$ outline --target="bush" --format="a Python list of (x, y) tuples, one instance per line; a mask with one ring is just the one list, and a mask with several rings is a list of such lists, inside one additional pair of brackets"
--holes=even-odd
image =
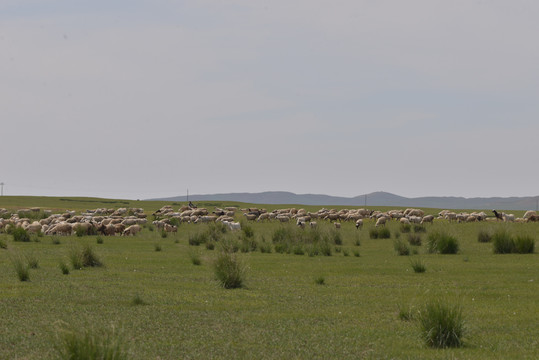
[(524, 254), (529, 253), (533, 253), (534, 251), (535, 241), (532, 237), (528, 236), (517, 236), (514, 240), (514, 244), (513, 248), (515, 253)]
[(411, 229), (411, 225), (409, 224), (401, 224), (400, 229), (401, 233), (410, 233)]
[(207, 241), (209, 242), (206, 242), (205, 246), (207, 250), (214, 250), (215, 246), (215, 242), (211, 241)]
[(355, 257), (360, 257), (360, 255), (359, 251), (355, 250), (353, 252)]
[(240, 248), (241, 252), (248, 253), (246, 252), (256, 251), (258, 247), (258, 243), (257, 242), (254, 238), (243, 235), (241, 242), (242, 241)]
[(405, 256), (409, 255), (410, 254), (410, 250), (404, 241), (400, 240), (395, 240), (394, 243), (394, 248), (398, 255)]
[(488, 231), (483, 230), (479, 230), (477, 238), (479, 243), (480, 242), (483, 243), (487, 243), (492, 241), (492, 233)]
[(200, 254), (196, 252), (193, 251), (189, 253), (189, 256), (192, 264), (197, 266), (200, 265), (201, 265), (201, 261)]
[(444, 232), (434, 232), (428, 235), (428, 250), (430, 253), (451, 254), (456, 254), (459, 249), (459, 245), (458, 240), (454, 237)]
[(139, 294), (135, 294), (132, 300), (131, 299), (131, 304), (135, 306), (144, 305), (148, 305), (148, 303), (142, 299), (142, 298)]
[(320, 285), (325, 285), (325, 278), (322, 276), (318, 276), (320, 277), (315, 278), (315, 284)]
[(242, 224), (242, 231), (245, 237), (249, 238), (253, 238), (254, 236), (254, 231), (251, 226), (252, 225), (246, 224)]
[(70, 273), (69, 267), (65, 264), (66, 263), (62, 261), (59, 263), (59, 267), (62, 273), (62, 274), (67, 275)]
[(427, 303), (423, 311), (420, 312), (419, 320), (422, 337), (428, 346), (437, 348), (458, 347), (463, 345), (464, 324), (461, 307), (457, 305), (454, 307), (440, 301), (432, 301)]
[(231, 289), (244, 287), (245, 277), (246, 271), (245, 267), (235, 253), (220, 251), (214, 263), (214, 271), (216, 278), (223, 288)]
[(197, 232), (199, 233), (191, 234), (189, 235), (188, 240), (189, 245), (198, 246), (201, 244), (206, 243), (208, 242), (209, 238), (208, 234), (205, 232)]
[(334, 229), (333, 229), (330, 234), (330, 236), (332, 240), (335, 245), (342, 245), (343, 242), (341, 232)]
[(513, 240), (508, 232), (504, 230), (497, 230), (492, 237), (493, 249), (495, 254), (508, 254), (513, 252), (514, 244)]
[(344, 249), (342, 250), (343, 256), (348, 257), (350, 254), (348, 249)]
[(28, 266), (28, 268), (32, 269), (36, 269), (39, 268), (39, 261), (34, 255), (30, 254), (26, 254), (25, 256)]
[(411, 259), (410, 262), (413, 269), (415, 273), (423, 273), (426, 271), (426, 267), (422, 260), (420, 259)]
[(384, 227), (377, 228), (375, 227), (376, 228), (371, 228), (369, 231), (369, 235), (371, 239), (389, 239), (391, 236), (390, 230), (388, 228)]
[(14, 228), (12, 232), (13, 240), (13, 241), (20, 242), (30, 242), (31, 240), (29, 233), (24, 229), (19, 227), (18, 228)]
[(7, 246), (8, 248), (6, 241), (5, 243), (4, 239), (0, 239), (0, 249), (7, 249)]
[(407, 235), (408, 241), (408, 243), (413, 246), (421, 246), (422, 244), (422, 242), (420, 234), (414, 233), (415, 234), (410, 233)]
[(413, 227), (414, 232), (417, 233), (424, 233), (426, 232), (426, 228), (422, 225), (414, 224)]
[(97, 244), (103, 244), (104, 242), (103, 238), (100, 236), (99, 235), (96, 239)]
[(157, 253), (158, 252), (162, 251), (162, 248), (160, 244), (156, 243), (154, 245), (154, 249)]
[(70, 253), (70, 258), (72, 265), (74, 269), (81, 269), (84, 267), (99, 267), (103, 266), (103, 264), (94, 251), (92, 247), (88, 243), (81, 249), (77, 249), (76, 247), (72, 247)]
[(29, 273), (29, 269), (27, 264), (20, 256), (16, 256), (11, 258), (12, 263), (14, 267), (16, 273), (20, 281), (28, 281), (30, 280)]
[(128, 359), (128, 352), (122, 336), (113, 328), (110, 330), (100, 331), (90, 330), (85, 327), (83, 331), (65, 328), (61, 330), (61, 334), (58, 337), (55, 347), (61, 359), (96, 359), (119, 360)]

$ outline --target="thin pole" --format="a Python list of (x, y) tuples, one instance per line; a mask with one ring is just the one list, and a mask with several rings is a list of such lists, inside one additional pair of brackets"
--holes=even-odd
[(367, 205), (367, 194), (365, 194), (365, 208)]
[(187, 202), (189, 202), (189, 192), (187, 188)]
[(3, 196), (3, 192), (4, 182), (2, 182), (0, 183), (1, 189), (0, 196)]

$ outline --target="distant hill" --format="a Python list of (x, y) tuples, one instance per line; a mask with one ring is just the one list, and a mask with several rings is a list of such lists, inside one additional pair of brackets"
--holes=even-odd
[[(202, 195), (189, 195), (189, 201), (233, 201), (257, 204), (278, 204), (315, 205), (326, 206), (335, 205), (356, 207), (361, 206), (380, 206), (415, 207), (454, 209), (470, 209), (533, 210), (537, 207), (539, 196), (531, 197), (512, 197), (504, 198), (500, 197), (484, 198), (442, 197), (428, 197), (408, 198), (385, 192), (375, 192), (350, 198), (316, 194), (297, 194), (289, 192), (272, 191), (256, 193), (237, 193)], [(151, 200), (186, 202), (187, 196), (177, 196), (168, 198), (152, 199)]]

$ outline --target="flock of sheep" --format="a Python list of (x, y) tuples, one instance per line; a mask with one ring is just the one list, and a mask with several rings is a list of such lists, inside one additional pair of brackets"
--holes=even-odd
[[(456, 222), (496, 221), (517, 222), (539, 221), (539, 215), (534, 211), (527, 211), (522, 218), (517, 218), (512, 214), (499, 213), (493, 209), (494, 216), (488, 216), (485, 212), (459, 213), (448, 210), (442, 210), (437, 217), (433, 215), (425, 215), (424, 211), (420, 209), (409, 208), (404, 210), (374, 211), (366, 209), (327, 209), (323, 208), (315, 212), (293, 208), (277, 209), (269, 212), (264, 209), (254, 208), (239, 209), (235, 207), (215, 208), (211, 213), (208, 209), (184, 206), (175, 211), (172, 206), (166, 205), (152, 214), (156, 220), (152, 223), (160, 230), (168, 232), (177, 232), (177, 223), (199, 223), (222, 222), (232, 230), (241, 230), (240, 222), (235, 221), (236, 212), (241, 211), (245, 220), (262, 222), (267, 221), (288, 222), (295, 221), (297, 225), (303, 228), (308, 224), (313, 228), (317, 226), (317, 221), (328, 221), (333, 222), (336, 228), (341, 228), (341, 222), (354, 222), (357, 229), (362, 227), (364, 219), (370, 219), (375, 222), (375, 226), (382, 226), (392, 220), (398, 221), (403, 224), (419, 224), (432, 223), (435, 219)], [(55, 215), (49, 210), (43, 210), (44, 219), (32, 221), (24, 214), (39, 213), (41, 208), (20, 209), (7, 217), (8, 211), (0, 208), (0, 230), (8, 231), (10, 227), (21, 227), (31, 233), (41, 233), (47, 235), (70, 235), (77, 232), (84, 234), (121, 235), (135, 235), (142, 230), (141, 226), (148, 223), (147, 216), (142, 208), (96, 209), (77, 214), (73, 211), (66, 211)]]

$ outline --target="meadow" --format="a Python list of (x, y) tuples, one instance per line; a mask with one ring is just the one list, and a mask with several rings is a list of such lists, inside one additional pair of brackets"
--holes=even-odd
[[(107, 334), (120, 343), (128, 358), (137, 359), (329, 359), (539, 359), (539, 267), (537, 251), (531, 254), (494, 254), (492, 242), (478, 242), (478, 234), (502, 229), (511, 234), (537, 238), (539, 224), (468, 223), (460, 224), (440, 220), (425, 226), (425, 232), (404, 233), (397, 222), (388, 223), (390, 238), (370, 238), (375, 224), (370, 220), (358, 231), (353, 224), (344, 222), (338, 233), (329, 222), (319, 221), (319, 233), (331, 241), (330, 254), (310, 252), (309, 244), (278, 252), (275, 233), (294, 234), (302, 230), (291, 224), (244, 222), (243, 227), (251, 230), (221, 234), (213, 249), (205, 244), (190, 245), (196, 237), (213, 229), (205, 224), (180, 224), (177, 234), (163, 234), (151, 226), (144, 227), (142, 233), (134, 237), (76, 236), (33, 236), (30, 242), (15, 242), (12, 235), (0, 234), (0, 279), (0, 359), (58, 359), (66, 333)], [(421, 336), (419, 318), (427, 303), (434, 299), (461, 306), (465, 329), (462, 347), (440, 349), (429, 347)], [(137, 206), (151, 213), (166, 203), (99, 199), (7, 198), (0, 201), (0, 207), (12, 208), (37, 206), (80, 211), (87, 208)], [(244, 287), (226, 290), (215, 278), (214, 264), (223, 243), (238, 249), (235, 255), (245, 267)], [(458, 254), (441, 254), (428, 252), (428, 235), (437, 232), (451, 234), (459, 243)], [(104, 266), (73, 269), (70, 256), (88, 244)], [(15, 259), (32, 260), (38, 265), (28, 270), (29, 281), (20, 281), (14, 266)], [(264, 207), (269, 210), (279, 207), (242, 204), (206, 203), (206, 207), (231, 205)], [(396, 246), (399, 240), (408, 247), (410, 255), (400, 256)], [(422, 245), (409, 245), (408, 234), (416, 234)], [(425, 272), (416, 273), (412, 266), (415, 261), (425, 266)], [(428, 213), (437, 213), (440, 209), (424, 209)], [(60, 264), (69, 268), (65, 275)], [(314, 211), (321, 207), (303, 207)]]

